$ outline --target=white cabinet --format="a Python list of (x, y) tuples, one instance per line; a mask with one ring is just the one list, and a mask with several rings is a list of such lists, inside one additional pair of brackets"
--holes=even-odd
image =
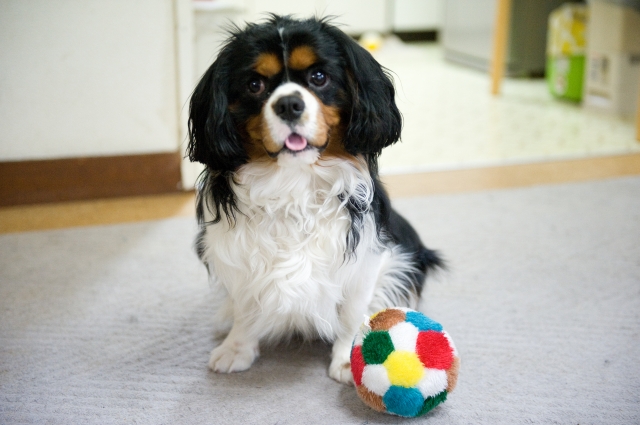
[(176, 95), (176, 66), (174, 36), (174, 4), (172, 0), (105, 1), (101, 0), (1, 0), (0, 5), (0, 151), (0, 161), (164, 152), (175, 151), (178, 147), (178, 101)]

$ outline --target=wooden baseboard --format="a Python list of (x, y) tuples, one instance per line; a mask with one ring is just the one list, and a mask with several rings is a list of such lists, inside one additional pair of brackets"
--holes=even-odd
[[(527, 164), (400, 175), (384, 175), (382, 179), (392, 198), (445, 194), (475, 191), (603, 179), (634, 175), (640, 175), (640, 154), (613, 157), (606, 157), (577, 160)], [(19, 206), (0, 208), (0, 234), (4, 233), (121, 223), (161, 219), (182, 216), (191, 216), (195, 221), (195, 194), (191, 192), (180, 192), (166, 195), (145, 196)]]
[(0, 206), (4, 206), (69, 201), (169, 193), (181, 191), (181, 176), (180, 171), (181, 157), (179, 153), (165, 153), (119, 156), (8, 162), (0, 162)]
[(391, 197), (409, 197), (448, 193), (458, 193), (482, 190), (501, 189), (539, 185), (595, 180), (635, 175), (640, 175), (640, 154), (628, 154), (630, 155), (612, 156), (525, 164), (410, 174), (383, 175), (382, 179)]

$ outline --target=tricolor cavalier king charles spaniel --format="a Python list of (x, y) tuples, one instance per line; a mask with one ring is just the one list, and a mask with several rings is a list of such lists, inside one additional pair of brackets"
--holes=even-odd
[(436, 252), (426, 248), (411, 225), (391, 208), (389, 199), (378, 177), (377, 161), (382, 149), (400, 140), (402, 118), (394, 100), (394, 86), (386, 70), (362, 47), (326, 19), (299, 20), (273, 15), (267, 21), (231, 31), (230, 37), (195, 89), (190, 102), (188, 157), (207, 166), (198, 183), (197, 215), (201, 227), (195, 246), (212, 279), (216, 302), (217, 323), (227, 334), (223, 342), (212, 351), (208, 367), (217, 372), (246, 371), (259, 354), (259, 342), (299, 336), (333, 341), (329, 375), (338, 382), (351, 382), (350, 353), (353, 338), (364, 316), (390, 306), (416, 307), (427, 273), (443, 263)]

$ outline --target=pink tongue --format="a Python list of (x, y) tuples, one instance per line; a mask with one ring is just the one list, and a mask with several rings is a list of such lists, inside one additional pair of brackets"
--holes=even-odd
[(304, 149), (307, 145), (307, 140), (303, 137), (295, 133), (290, 134), (285, 141), (285, 144), (287, 148), (293, 151), (299, 151)]

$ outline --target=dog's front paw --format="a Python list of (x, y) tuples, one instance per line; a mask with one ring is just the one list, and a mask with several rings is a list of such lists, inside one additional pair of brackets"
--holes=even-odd
[(259, 353), (257, 344), (252, 345), (233, 343), (227, 343), (226, 341), (214, 349), (211, 353), (208, 365), (211, 370), (220, 373), (227, 373), (243, 371), (249, 369), (255, 359)]
[(331, 378), (339, 382), (346, 384), (353, 384), (353, 379), (350, 362), (351, 350), (351, 341), (344, 339), (338, 339), (334, 344), (332, 350), (332, 358), (328, 372)]
[(353, 384), (353, 378), (349, 361), (345, 361), (341, 359), (334, 358), (331, 363), (329, 367), (329, 376), (333, 379), (339, 382), (346, 384)]

